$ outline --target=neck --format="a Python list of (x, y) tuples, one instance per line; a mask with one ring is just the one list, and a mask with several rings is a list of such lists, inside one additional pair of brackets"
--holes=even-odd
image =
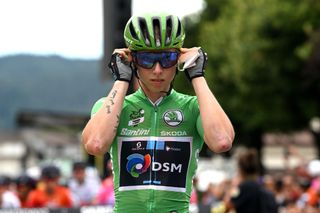
[(245, 180), (254, 180), (254, 181), (258, 180), (258, 175), (256, 174), (242, 174), (242, 179)]
[(161, 92), (158, 93), (152, 92), (146, 88), (143, 88), (143, 90), (146, 96), (154, 103), (160, 98), (166, 95), (165, 93)]

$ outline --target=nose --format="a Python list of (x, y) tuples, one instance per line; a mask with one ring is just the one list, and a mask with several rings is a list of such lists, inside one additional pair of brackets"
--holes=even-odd
[(153, 73), (156, 74), (161, 74), (163, 72), (163, 68), (161, 66), (159, 62), (156, 62), (155, 66), (154, 64)]

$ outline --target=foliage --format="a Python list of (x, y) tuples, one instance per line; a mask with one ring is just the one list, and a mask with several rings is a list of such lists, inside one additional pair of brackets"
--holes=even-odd
[[(196, 37), (189, 38), (207, 51), (209, 59), (206, 71), (206, 78), (219, 101), (241, 133), (250, 134), (255, 131), (288, 131), (308, 127), (308, 122), (313, 116), (320, 115), (319, 99), (320, 95), (319, 83), (320, 19), (320, 2), (315, 0), (300, 1), (296, 0), (232, 0), (224, 1), (206, 0), (208, 6), (204, 11), (198, 26), (192, 26), (191, 29), (197, 29)], [(188, 93), (192, 93), (192, 86), (185, 87), (185, 83), (179, 77), (176, 83), (178, 88)], [(318, 60), (309, 60), (313, 56), (318, 56)], [(211, 7), (217, 7), (214, 11)]]

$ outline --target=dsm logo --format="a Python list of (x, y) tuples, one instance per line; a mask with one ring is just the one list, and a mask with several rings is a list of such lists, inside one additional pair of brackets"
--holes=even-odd
[(135, 153), (128, 156), (127, 159), (128, 161), (126, 166), (127, 172), (131, 174), (131, 176), (138, 178), (140, 174), (141, 174), (147, 171), (147, 170), (150, 166), (151, 162), (151, 157), (148, 153), (144, 156), (140, 154)]
[(173, 127), (178, 126), (183, 120), (183, 113), (179, 110), (170, 110), (166, 111), (163, 115), (163, 119), (166, 124)]

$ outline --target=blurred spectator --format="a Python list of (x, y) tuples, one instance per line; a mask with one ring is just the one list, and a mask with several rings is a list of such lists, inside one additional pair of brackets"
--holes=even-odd
[(302, 209), (306, 207), (307, 205), (308, 200), (308, 196), (307, 191), (310, 186), (310, 181), (306, 179), (298, 179), (301, 192), (296, 202), (295, 203), (297, 207), (297, 208)]
[(263, 186), (268, 190), (274, 194), (276, 194), (276, 185), (274, 177), (270, 175), (265, 175), (263, 178)]
[(9, 178), (5, 176), (0, 176), (0, 209), (6, 209), (19, 208), (21, 204), (18, 198), (9, 188), (11, 182), (10, 178)]
[(20, 175), (16, 180), (16, 184), (17, 188), (16, 189), (18, 197), (21, 203), (21, 207), (26, 209), (27, 205), (27, 198), (29, 193), (36, 188), (36, 180), (35, 180), (27, 175)]
[(300, 190), (297, 177), (290, 174), (285, 174), (282, 178), (283, 186), (284, 202), (285, 206), (292, 205), (294, 205), (299, 198), (301, 194), (301, 190)]
[(271, 213), (278, 212), (275, 199), (273, 194), (265, 189), (260, 185), (258, 181), (259, 167), (259, 163), (257, 154), (256, 150), (252, 149), (248, 149), (243, 153), (239, 156), (237, 163), (239, 172), (238, 177), (234, 179), (234, 185), (231, 190), (229, 195), (225, 199), (225, 206), (226, 210), (234, 209), (238, 213)]
[(196, 205), (197, 207), (198, 203), (198, 195), (196, 187), (198, 182), (198, 178), (195, 176), (193, 180), (193, 184), (190, 200), (190, 204), (192, 205)]
[(200, 172), (197, 176), (198, 180), (197, 187), (197, 189), (202, 192), (201, 197), (199, 197), (200, 204), (206, 206), (210, 206), (210, 208), (216, 206), (220, 204), (224, 195), (225, 189), (226, 174), (224, 172), (217, 170), (205, 170)]
[(60, 170), (57, 166), (50, 165), (43, 168), (41, 172), (41, 179), (36, 189), (31, 191), (28, 196), (26, 205), (29, 207), (36, 208), (46, 207), (51, 208), (65, 208), (72, 207), (72, 200), (70, 192), (67, 188), (60, 185), (59, 186)]
[(308, 166), (308, 170), (311, 177), (312, 177), (311, 184), (307, 191), (308, 201), (307, 200), (308, 205), (313, 207), (320, 208), (320, 160), (314, 160), (310, 162)]
[(72, 174), (73, 174), (68, 184), (68, 186), (72, 194), (73, 204), (75, 207), (92, 205), (94, 202), (96, 195), (97, 194), (99, 185), (97, 183), (93, 183), (88, 177), (86, 173), (86, 167), (87, 169), (86, 163), (82, 162), (75, 162), (73, 165)]
[(286, 199), (284, 191), (284, 186), (282, 178), (278, 177), (277, 179), (276, 177), (275, 184), (275, 196), (277, 204), (278, 207), (280, 208), (285, 207), (286, 203)]
[(115, 200), (114, 191), (113, 178), (112, 167), (112, 163), (110, 159), (109, 159), (106, 166), (106, 176), (104, 179), (97, 195), (97, 204), (102, 205), (110, 205), (114, 206)]

